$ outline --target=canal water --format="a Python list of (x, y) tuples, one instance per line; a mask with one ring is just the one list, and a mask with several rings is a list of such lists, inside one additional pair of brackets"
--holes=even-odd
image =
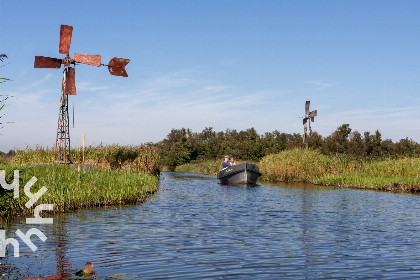
[[(317, 186), (302, 184), (279, 184), (261, 183), (255, 187), (222, 186), (214, 176), (162, 172), (159, 191), (143, 204), (78, 211), (54, 217), (54, 225), (41, 225), (37, 227), (49, 238), (43, 243), (34, 235), (32, 239), (39, 249), (34, 253), (21, 241), (20, 258), (14, 258), (10, 252), (1, 261), (0, 269), (4, 279), (20, 279), (24, 276), (48, 276), (82, 269), (85, 262), (92, 262), (96, 267), (98, 279), (237, 279), (245, 278), (290, 279), (411, 279), (420, 278), (420, 196)], [(16, 228), (25, 232), (32, 227), (22, 221), (7, 226), (7, 236), (13, 238)]]

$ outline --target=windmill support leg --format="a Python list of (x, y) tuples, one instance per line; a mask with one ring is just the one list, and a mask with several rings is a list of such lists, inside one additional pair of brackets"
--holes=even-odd
[(63, 73), (62, 89), (60, 103), (57, 132), (55, 150), (55, 162), (60, 163), (67, 164), (71, 162), (70, 155), (70, 144), (69, 125), (68, 102), (68, 96), (65, 89), (66, 85), (66, 81), (67, 67), (65, 67)]
[(305, 147), (305, 149), (308, 149), (308, 135), (305, 133), (304, 132), (303, 139), (303, 143)]
[(309, 140), (312, 135), (311, 123), (310, 119), (308, 122), (309, 128), (309, 135), (306, 135), (305, 140), (306, 140), (305, 147), (308, 151), (309, 145)]

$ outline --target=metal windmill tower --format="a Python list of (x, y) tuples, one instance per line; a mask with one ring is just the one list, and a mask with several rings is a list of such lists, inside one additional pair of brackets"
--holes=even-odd
[(307, 123), (308, 121), (309, 129), (309, 135), (313, 134), (312, 133), (311, 126), (311, 122), (314, 122), (314, 119), (317, 115), (317, 110), (311, 111), (310, 110), (310, 101), (306, 101), (305, 106), (305, 115), (303, 118), (304, 133), (303, 136), (303, 142), (306, 146), (306, 148), (308, 148), (308, 144), (306, 140), (307, 136)]
[(55, 162), (64, 163), (71, 163), (70, 154), (69, 116), (68, 109), (68, 95), (76, 95), (75, 72), (74, 66), (79, 63), (95, 66), (108, 66), (108, 69), (111, 75), (128, 77), (125, 67), (129, 62), (129, 59), (119, 58), (113, 57), (107, 65), (101, 63), (101, 56), (99, 55), (81, 54), (75, 53), (73, 59), (69, 55), (73, 26), (61, 25), (60, 34), (59, 53), (67, 55), (62, 59), (53, 58), (41, 56), (35, 56), (34, 68), (61, 68), (62, 63), (64, 65), (59, 112), (55, 150)]

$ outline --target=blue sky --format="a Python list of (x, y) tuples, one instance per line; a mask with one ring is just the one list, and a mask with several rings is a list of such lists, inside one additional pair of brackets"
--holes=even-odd
[(110, 76), (106, 67), (76, 65), (77, 96), (70, 96), (70, 112), (75, 105), (75, 128), (70, 130), (72, 145), (85, 132), (87, 144), (127, 144), (134, 145), (162, 140), (172, 128), (186, 127), (198, 132), (208, 126), (217, 130), (254, 128), (260, 133), (276, 130), (291, 133), (302, 133), (302, 117), (306, 100), (311, 100), (311, 109), (318, 109), (318, 116), (312, 128), (326, 137), (344, 122), (360, 132), (380, 130), (384, 139), (389, 138), (396, 141), (407, 136), (420, 143), (420, 1), (159, 1), (0, 1), (0, 52), (8, 55), (6, 66), (0, 68), (0, 76), (14, 80), (0, 85), (0, 94), (15, 95), (6, 110), (5, 120), (13, 122), (0, 131), (0, 151), (39, 145), (52, 147), (55, 143), (62, 70), (33, 68), (34, 55), (62, 58), (58, 51), (60, 25), (65, 24), (74, 26), (70, 53), (102, 54), (102, 63), (106, 63), (113, 57), (129, 58), (131, 62), (127, 65), (128, 78)]

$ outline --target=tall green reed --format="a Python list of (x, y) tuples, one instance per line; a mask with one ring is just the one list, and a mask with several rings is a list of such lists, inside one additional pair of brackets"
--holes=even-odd
[[(160, 154), (158, 149), (154, 145), (127, 146), (111, 145), (109, 146), (99, 146), (95, 147), (91, 146), (85, 148), (84, 153), (85, 164), (89, 164), (107, 170), (111, 169), (130, 170), (140, 171), (144, 173), (155, 174), (159, 173)], [(11, 161), (12, 164), (21, 165), (45, 163), (52, 163), (54, 160), (54, 149), (38, 146), (34, 149), (25, 148), (25, 149), (16, 151), (16, 154)], [(83, 153), (82, 149), (73, 149), (69, 152), (73, 163), (81, 163), (83, 158), (82, 153)]]
[(382, 159), (374, 159), (350, 156), (346, 155), (335, 155), (329, 156), (323, 155), (318, 151), (310, 150), (295, 149), (284, 151), (278, 154), (266, 156), (260, 162), (260, 170), (265, 180), (290, 182), (295, 181), (301, 181), (324, 185), (333, 185), (346, 187), (367, 188), (397, 191), (420, 191), (420, 158)]
[(108, 170), (96, 169), (93, 171), (78, 171), (65, 165), (57, 165), (53, 164), (28, 166), (23, 168), (9, 164), (10, 165), (2, 166), (2, 170), (6, 170), (6, 179), (9, 184), (13, 181), (13, 170), (20, 169), (19, 184), (20, 182), (20, 194), (18, 199), (14, 199), (12, 191), (5, 191), (0, 197), (1, 202), (0, 213), (0, 217), (12, 217), (18, 215), (26, 215), (33, 212), (33, 209), (28, 209), (24, 206), (28, 199), (24, 193), (23, 188), (26, 183), (34, 176), (38, 179), (35, 185), (31, 188), (31, 192), (35, 193), (43, 186), (49, 189), (40, 199), (38, 203), (54, 204), (54, 212), (63, 212), (87, 207), (129, 203), (142, 201), (148, 195), (156, 191), (158, 184), (158, 177), (151, 175), (133, 171), (128, 169), (123, 171), (117, 170)]

